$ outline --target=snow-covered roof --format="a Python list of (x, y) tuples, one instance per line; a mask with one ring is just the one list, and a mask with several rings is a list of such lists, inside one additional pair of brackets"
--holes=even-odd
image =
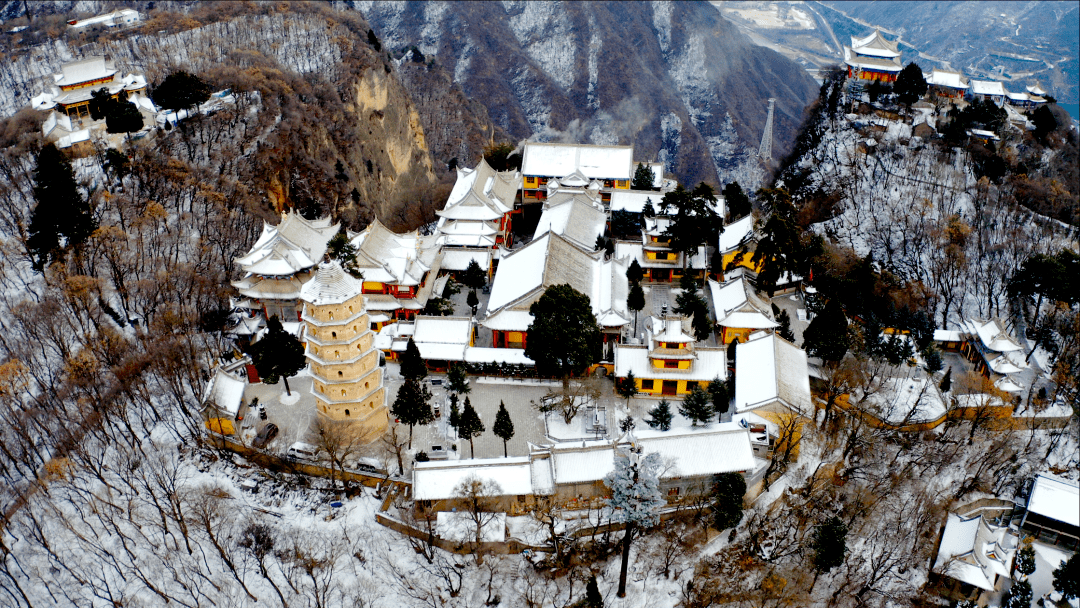
[(457, 180), (442, 210), (436, 212), (439, 216), (451, 219), (486, 220), (495, 220), (512, 209), (520, 178), (516, 172), (496, 172), (483, 158), (475, 169), (458, 168), (457, 173)]
[(949, 514), (936, 558), (936, 565), (947, 576), (989, 591), (995, 590), (997, 578), (1011, 575), (1012, 562), (1019, 544), (1017, 536), (1011, 532), (1007, 526), (994, 526), (980, 515), (967, 518), (954, 514)]
[(648, 347), (640, 345), (615, 344), (615, 377), (624, 377), (631, 372), (638, 378), (663, 380), (667, 379), (706, 382), (718, 377), (727, 377), (726, 354), (723, 348), (696, 347), (693, 352), (693, 358), (690, 369), (667, 369), (654, 367), (650, 360)]
[(300, 299), (317, 306), (332, 304), (340, 304), (362, 293), (362, 281), (355, 278), (344, 271), (335, 259), (328, 262), (320, 263), (314, 277), (303, 286), (300, 292)]
[(349, 233), (350, 242), (357, 250), (357, 265), (365, 280), (401, 286), (416, 286), (421, 284), (425, 274), (435, 266), (439, 251), (437, 234), (427, 238), (414, 231), (403, 234), (394, 233), (386, 227), (376, 218), (365, 229), (358, 233)]
[(961, 74), (956, 72), (934, 69), (926, 80), (929, 85), (933, 85), (956, 89), (969, 89), (968, 79)]
[(735, 399), (737, 411), (742, 412), (778, 402), (797, 412), (807, 413), (812, 411), (807, 355), (803, 350), (773, 333), (737, 345)]
[(721, 252), (728, 252), (734, 250), (748, 240), (753, 236), (753, 219), (752, 215), (747, 215), (725, 226), (723, 231), (719, 237), (719, 248)]
[(236, 263), (247, 273), (265, 276), (287, 276), (311, 267), (323, 259), (329, 240), (338, 232), (340, 224), (330, 224), (330, 218), (326, 217), (316, 220), (307, 220), (293, 210), (282, 215), (282, 221), (275, 227), (264, 223), (263, 231), (248, 253), (236, 259)]
[(68, 24), (71, 28), (77, 29), (94, 25), (103, 24), (110, 27), (126, 23), (132, 23), (140, 20), (140, 16), (139, 12), (133, 9), (121, 9), (116, 11), (76, 21)]
[(487, 309), (493, 311), (498, 310), (537, 289), (543, 286), (546, 264), (549, 256), (548, 251), (549, 242), (561, 240), (548, 233), (512, 253), (502, 256), (493, 281)]
[(244, 380), (235, 377), (218, 368), (209, 382), (207, 389), (207, 402), (212, 403), (216, 408), (232, 417), (236, 416), (242, 403), (243, 395), (246, 384)]
[(1074, 526), (1080, 526), (1080, 487), (1077, 482), (1044, 473), (1036, 477), (1027, 506), (1028, 511)]
[(660, 321), (658, 329), (654, 334), (650, 329), (650, 343), (654, 344), (659, 343), (685, 343), (692, 344), (695, 340), (694, 336), (690, 335), (685, 326), (687, 320), (682, 317), (676, 316), (668, 316)]
[(644, 454), (659, 453), (665, 466), (660, 475), (661, 479), (671, 479), (706, 476), (753, 469), (755, 464), (748, 430), (735, 423), (722, 423), (699, 429), (687, 428), (664, 431), (642, 430), (618, 440), (603, 440), (559, 443), (550, 447), (554, 483), (559, 485), (598, 482), (614, 470), (614, 458), (617, 450), (629, 447), (622, 443), (627, 440), (641, 449)]
[(532, 472), (528, 456), (507, 458), (473, 459), (436, 462), (416, 462), (413, 471), (413, 499), (418, 500), (444, 500), (458, 497), (455, 491), (461, 483), (474, 476), (484, 482), (491, 481), (499, 485), (500, 496), (508, 496), (532, 494)]
[(55, 74), (53, 78), (53, 85), (60, 87), (77, 85), (82, 83), (111, 77), (115, 75), (117, 71), (113, 66), (107, 63), (104, 56), (94, 56), (81, 60), (67, 63), (62, 65), (60, 74)]
[(69, 116), (65, 114), (52, 111), (42, 126), (43, 135), (47, 138), (57, 129), (62, 133), (69, 133), (74, 130)]
[(962, 333), (961, 331), (957, 330), (935, 329), (933, 336), (933, 340), (937, 342), (959, 342), (963, 340)]
[(534, 240), (549, 231), (564, 236), (586, 250), (593, 250), (598, 236), (606, 231), (607, 214), (600, 208), (593, 205), (584, 194), (556, 204), (546, 204), (534, 233)]
[[(678, 257), (672, 261), (665, 261), (651, 260), (645, 257), (645, 247), (641, 241), (616, 241), (614, 257), (629, 260), (637, 260), (641, 268), (660, 268), (669, 269), (681, 266), (683, 253), (678, 253)], [(708, 258), (706, 246), (699, 246), (697, 252), (692, 255), (689, 260), (689, 266), (694, 269), (703, 269), (707, 267)], [(649, 244), (649, 250), (655, 250), (670, 251), (662, 245)]]
[(661, 475), (662, 479), (703, 476), (753, 470), (755, 464), (748, 430), (735, 423), (715, 423), (703, 430), (688, 430), (681, 432), (644, 430), (635, 432), (638, 444), (646, 454), (651, 453), (660, 454), (665, 466)]
[(522, 162), (522, 174), (532, 176), (545, 176), (561, 178), (578, 171), (586, 177), (592, 179), (631, 179), (634, 171), (632, 146), (608, 146), (526, 142)]
[(532, 322), (532, 315), (526, 310), (520, 310), (505, 309), (490, 313), (481, 321), (481, 325), (491, 330), (504, 331), (525, 331)]
[(467, 269), (471, 261), (475, 261), (481, 269), (486, 270), (491, 267), (492, 255), (492, 251), (489, 249), (476, 250), (472, 249), (444, 249), (441, 269), (451, 271), (463, 271)]
[(569, 484), (598, 481), (614, 470), (615, 443), (606, 440), (554, 444), (551, 448), (553, 473), (555, 484)]
[(60, 148), (66, 148), (78, 143), (84, 142), (90, 140), (90, 133), (89, 129), (81, 129), (59, 138), (57, 145)]
[(999, 319), (993, 319), (986, 321), (974, 319), (966, 322), (967, 333), (977, 335), (984, 347), (993, 352), (1009, 352), (1022, 350), (1022, 346), (1005, 331), (1003, 322)]
[(898, 42), (886, 40), (879, 30), (875, 29), (870, 35), (860, 38), (851, 35), (851, 47), (860, 54), (888, 58), (896, 58), (900, 56), (898, 48)]
[(996, 357), (990, 358), (987, 362), (988, 365), (995, 373), (1004, 375), (1014, 373), (1021, 371), (1021, 368), (1013, 363), (1008, 357), (1003, 354)]
[(615, 190), (611, 193), (610, 204), (610, 209), (612, 212), (617, 211), (627, 211), (635, 213), (642, 213), (648, 199), (650, 200), (654, 208), (658, 208), (664, 193), (652, 191)]
[(1000, 390), (1009, 393), (1021, 393), (1024, 388), (1024, 384), (1018, 380), (1011, 376), (1003, 376), (994, 382), (994, 386)]
[(469, 347), (464, 350), (465, 361), (469, 363), (498, 363), (517, 364), (530, 366), (535, 365), (533, 361), (524, 355), (524, 349), (477, 347)]
[(488, 304), (489, 313), (482, 324), (489, 329), (523, 331), (531, 323), (530, 306), (550, 286), (566, 284), (589, 297), (594, 313), (601, 324), (611, 327), (623, 325), (630, 321), (625, 306), (627, 288), (626, 267), (628, 260), (616, 258), (605, 261), (602, 251), (588, 251), (559, 234), (547, 232), (525, 246), (511, 253), (503, 253), (494, 279)]
[(1007, 94), (1002, 83), (997, 81), (992, 81), (970, 80), (972, 94), (980, 95), (1003, 96)]
[(890, 58), (862, 55), (847, 46), (844, 46), (844, 60), (846, 64), (852, 67), (884, 72), (898, 72), (903, 68), (898, 57)]
[(299, 298), (302, 287), (308, 276), (306, 273), (302, 274), (303, 280), (296, 275), (291, 275), (279, 278), (264, 278), (253, 275), (249, 275), (238, 281), (234, 281), (232, 285), (237, 288), (241, 295), (255, 299), (295, 299)]
[(1026, 87), (1026, 90), (1030, 93), (1037, 96), (1044, 97), (1049, 93), (1045, 90), (1037, 80), (1036, 83), (1033, 85)]
[(538, 458), (534, 457), (531, 462), (532, 472), (532, 480), (534, 493), (540, 495), (548, 495), (553, 493), (554, 489), (554, 479), (553, 460), (550, 458)]
[(473, 320), (467, 317), (428, 316), (420, 315), (415, 318), (414, 325), (413, 339), (417, 344), (426, 343), (456, 344), (463, 346), (468, 344), (472, 338)]
[(723, 284), (711, 279), (707, 281), (718, 325), (732, 328), (763, 329), (775, 328), (779, 325), (771, 319), (771, 307), (756, 295), (750, 285), (742, 276)]

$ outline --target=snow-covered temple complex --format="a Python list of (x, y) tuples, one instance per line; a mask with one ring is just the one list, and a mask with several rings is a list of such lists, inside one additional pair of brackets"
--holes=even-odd
[(726, 354), (723, 348), (706, 346), (698, 343), (692, 334), (690, 320), (679, 316), (669, 316), (662, 319), (651, 317), (647, 319), (644, 344), (618, 344), (615, 349), (615, 376), (622, 379), (633, 373), (638, 390), (644, 395), (682, 397), (698, 386), (703, 389), (715, 378), (727, 378)]
[(235, 260), (243, 273), (243, 278), (233, 282), (243, 299), (234, 303), (234, 307), (261, 312), (264, 319), (277, 315), (283, 323), (299, 321), (301, 310), (299, 299), (301, 288), (312, 277), (315, 267), (324, 258), (328, 242), (340, 230), (340, 224), (332, 224), (329, 217), (308, 221), (294, 210), (282, 214), (281, 222), (275, 227), (264, 222), (262, 233), (248, 253)]
[(547, 199), (549, 182), (553, 180), (558, 182), (557, 187), (585, 188), (596, 183), (593, 187), (600, 191), (602, 200), (606, 203), (610, 201), (611, 193), (615, 190), (630, 190), (635, 168), (632, 146), (607, 146), (527, 142), (524, 147), (522, 162), (522, 202), (535, 202)]
[(356, 264), (363, 277), (363, 293), (368, 296), (367, 305), (373, 316), (373, 320), (384, 321), (391, 319), (411, 319), (421, 312), (434, 291), (440, 294), (445, 281), (436, 281), (442, 264), (438, 235), (423, 236), (416, 230), (401, 235), (390, 230), (375, 218), (365, 229), (357, 233), (348, 232), (350, 243), (357, 249)]
[(772, 312), (769, 304), (759, 297), (746, 279), (741, 277), (722, 284), (709, 278), (708, 285), (713, 306), (716, 322), (719, 327), (721, 343), (728, 344), (734, 341), (746, 342), (752, 333), (761, 330), (772, 329), (779, 326), (772, 317)]
[[(437, 228), (440, 246), (447, 248), (469, 248), (486, 250), (490, 262), (491, 250), (498, 246), (511, 246), (511, 222), (514, 203), (520, 182), (520, 174), (516, 172), (497, 172), (482, 158), (475, 169), (458, 169), (456, 182), (443, 209), (436, 212), (439, 217)], [(460, 271), (466, 268), (444, 267), (448, 270)]]
[(997, 388), (1008, 393), (1019, 393), (1025, 388), (1024, 383), (1019, 380), (1018, 374), (1028, 367), (1022, 354), (1023, 348), (1015, 338), (1007, 331), (1005, 323), (1001, 318), (986, 320), (974, 319), (963, 322), (961, 332), (963, 341), (961, 351), (975, 366), (975, 370), (985, 375), (993, 380)]
[(488, 314), (480, 323), (492, 331), (492, 347), (525, 349), (526, 332), (533, 319), (528, 309), (551, 286), (565, 284), (588, 296), (603, 333), (606, 354), (610, 355), (610, 345), (617, 341), (631, 317), (626, 308), (628, 285), (626, 277), (627, 260), (618, 258), (605, 259), (604, 250), (596, 251), (582, 248), (566, 237), (549, 231), (514, 252), (504, 254), (495, 276), (488, 304)]
[(737, 345), (735, 395), (735, 406), (738, 413), (752, 411), (774, 422), (780, 418), (791, 414), (809, 416), (814, 411), (811, 396), (807, 353), (776, 334), (768, 334)]
[(851, 37), (851, 46), (844, 46), (844, 61), (848, 68), (848, 76), (864, 80), (876, 80), (888, 82), (894, 81), (902, 68), (898, 43), (884, 38), (879, 30), (875, 30), (871, 34), (863, 38)]
[(73, 118), (89, 118), (89, 104), (92, 94), (105, 88), (111, 96), (115, 98), (122, 96), (125, 100), (134, 101), (139, 105), (139, 99), (145, 99), (147, 81), (143, 75), (130, 73), (122, 77), (111, 61), (107, 62), (104, 56), (93, 56), (88, 58), (64, 64), (60, 73), (53, 74), (44, 91), (31, 100), (31, 107), (40, 110), (56, 110)]

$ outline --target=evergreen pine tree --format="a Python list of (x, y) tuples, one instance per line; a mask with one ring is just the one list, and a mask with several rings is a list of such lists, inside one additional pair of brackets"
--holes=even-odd
[(469, 288), (474, 290), (482, 288), (487, 283), (487, 274), (480, 266), (476, 260), (472, 258), (461, 277), (462, 284)]
[(710, 397), (697, 383), (692, 388), (689, 394), (685, 396), (683, 401), (679, 408), (679, 413), (683, 416), (691, 420), (692, 426), (710, 423), (714, 413)]
[(641, 163), (638, 163), (635, 172), (632, 183), (632, 189), (637, 190), (652, 190), (654, 182), (654, 175), (652, 170)]
[(485, 427), (467, 396), (464, 402), (464, 406), (457, 429), (459, 437), (468, 440), (470, 444), (470, 448), (471, 458), (475, 458), (475, 452), (473, 442), (474, 438), (480, 435), (485, 431)]
[(635, 337), (637, 334), (637, 323), (638, 313), (644, 309), (646, 303), (643, 290), (638, 282), (632, 282), (630, 286), (627, 298), (627, 308), (634, 312), (634, 329)]
[(626, 274), (627, 279), (632, 283), (640, 283), (644, 276), (644, 272), (637, 259), (635, 257), (631, 262), (627, 269)]
[(356, 247), (351, 244), (345, 232), (339, 232), (331, 238), (327, 245), (327, 254), (332, 260), (336, 260), (344, 270), (354, 277), (360, 278), (361, 274), (358, 267), (356, 259), (358, 253)]
[(142, 115), (134, 104), (124, 101), (114, 101), (109, 113), (105, 116), (106, 120), (106, 131), (111, 134), (120, 133), (130, 133), (138, 131), (142, 129), (144, 125), (144, 120)]
[(737, 220), (751, 213), (752, 207), (749, 197), (746, 195), (737, 181), (733, 181), (725, 186), (721, 193), (724, 195), (728, 216), (733, 220)]
[(921, 69), (916, 63), (911, 62), (900, 71), (893, 85), (893, 92), (897, 95), (897, 99), (906, 106), (910, 106), (926, 93), (928, 86)]
[(933, 374), (939, 371), (943, 368), (943, 363), (940, 350), (935, 345), (931, 344), (925, 351), (924, 355), (927, 371)]
[(950, 391), (951, 387), (952, 380), (952, 376), (951, 365), (947, 370), (940, 383), (939, 388), (942, 392), (946, 392)]
[(585, 606), (588, 608), (603, 608), (603, 599), (599, 590), (595, 574), (590, 576), (586, 589)]
[(448, 423), (456, 432), (460, 423), (460, 410), (458, 405), (459, 401), (458, 394), (451, 392), (448, 398), (450, 402), (450, 407)]
[(648, 412), (651, 418), (647, 423), (652, 428), (657, 428), (662, 431), (670, 431), (673, 415), (670, 409), (670, 404), (666, 399), (662, 399), (657, 405)]
[(27, 244), (28, 252), (33, 260), (35, 269), (40, 271), (49, 263), (62, 259), (61, 236), (66, 239), (68, 247), (82, 244), (98, 226), (89, 204), (80, 191), (71, 165), (53, 143), (43, 146), (37, 156), (37, 164), (34, 171), (34, 197), (37, 203), (31, 215)]
[(637, 381), (632, 371), (628, 371), (627, 375), (622, 378), (616, 378), (615, 383), (615, 392), (620, 396), (625, 398), (627, 407), (628, 408), (630, 398), (638, 394)]
[(168, 75), (161, 84), (155, 87), (151, 94), (152, 98), (157, 105), (163, 108), (175, 111), (194, 107), (208, 100), (211, 93), (211, 86), (200, 78), (185, 71), (177, 71)]
[(1035, 551), (1030, 544), (1020, 549), (1016, 556), (1015, 569), (1022, 574), (1025, 578), (1032, 574), (1036, 569)]
[(777, 321), (779, 324), (777, 331), (778, 335), (788, 341), (794, 343), (795, 339), (794, 333), (791, 327), (791, 321), (789, 313), (785, 310), (781, 310), (777, 317)]
[(399, 388), (396, 398), (391, 409), (392, 414), (403, 423), (408, 425), (410, 430), (409, 437), (409, 450), (411, 446), (414, 426), (418, 424), (427, 424), (434, 420), (434, 415), (429, 401), (432, 395), (426, 386), (419, 379), (408, 378)]
[(447, 390), (453, 393), (463, 394), (472, 392), (468, 381), (466, 365), (461, 362), (452, 362), (449, 367), (447, 378)]
[(279, 378), (284, 381), (287, 395), (292, 395), (287, 379), (302, 370), (306, 365), (305, 348), (295, 335), (285, 331), (276, 314), (267, 321), (267, 331), (263, 338), (251, 346), (250, 351), (252, 362), (263, 382), (269, 384), (276, 384)]
[(1080, 553), (1075, 553), (1066, 561), (1062, 561), (1058, 567), (1053, 572), (1053, 585), (1054, 589), (1063, 595), (1064, 599), (1069, 600), (1080, 597)]
[(410, 337), (407, 343), (406, 348), (400, 359), (400, 370), (401, 376), (405, 379), (411, 379), (420, 380), (426, 377), (428, 373), (427, 367), (413, 339)]
[(814, 318), (803, 334), (803, 347), (810, 356), (819, 357), (827, 361), (840, 361), (846, 353), (850, 344), (848, 322), (840, 302), (835, 298), (828, 301), (822, 313)]
[(707, 390), (710, 396), (714, 411), (718, 415), (718, 419), (722, 422), (723, 416), (729, 411), (730, 398), (727, 383), (716, 376), (708, 385)]
[(495, 435), (504, 441), (504, 457), (507, 457), (507, 442), (515, 435), (514, 427), (509, 414), (505, 407), (504, 403), (500, 400), (500, 405), (492, 430)]
[(719, 531), (734, 527), (743, 519), (743, 499), (747, 489), (745, 479), (740, 473), (726, 473), (719, 476), (713, 490), (713, 500), (714, 526)]
[(815, 572), (815, 581), (818, 574), (826, 573), (843, 563), (847, 552), (846, 544), (847, 526), (839, 517), (833, 516), (815, 528), (811, 545), (812, 552), (812, 565)]
[(655, 217), (656, 213), (651, 197), (648, 197), (643, 207), (642, 216), (644, 218), (651, 218)]
[(1032, 604), (1033, 592), (1030, 582), (1026, 580), (1015, 581), (1003, 599), (1002, 608), (1030, 608)]

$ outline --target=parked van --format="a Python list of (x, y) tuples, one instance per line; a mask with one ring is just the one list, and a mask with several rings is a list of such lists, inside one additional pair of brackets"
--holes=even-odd
[(287, 451), (287, 455), (292, 458), (308, 460), (313, 461), (317, 459), (318, 453), (318, 448), (310, 444), (300, 442), (296, 442), (289, 447)]

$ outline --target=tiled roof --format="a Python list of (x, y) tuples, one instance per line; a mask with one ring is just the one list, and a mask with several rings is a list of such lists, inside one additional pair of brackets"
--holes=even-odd
[(337, 261), (320, 263), (314, 277), (302, 287), (299, 298), (314, 305), (340, 304), (362, 293), (362, 281), (355, 278), (345, 272)]

